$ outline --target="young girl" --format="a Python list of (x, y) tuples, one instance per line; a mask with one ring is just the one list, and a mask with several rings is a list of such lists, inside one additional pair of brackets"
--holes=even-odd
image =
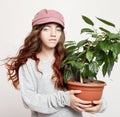
[(62, 71), (60, 68), (60, 64), (61, 62), (64, 58), (65, 54), (64, 43), (65, 39), (64, 28), (64, 19), (62, 15), (62, 14), (58, 12), (59, 11), (43, 9), (37, 13), (32, 21), (32, 30), (28, 36), (26, 38), (23, 45), (20, 49), (19, 54), (15, 57), (9, 58), (9, 60), (6, 64), (8, 71), (9, 80), (11, 80), (13, 84), (16, 89), (20, 89), (23, 102), (25, 106), (31, 110), (31, 117), (82, 117), (82, 113), (83, 111), (87, 112), (92, 113), (102, 112), (105, 108), (104, 104), (104, 100), (94, 101), (95, 106), (91, 105), (90, 101), (85, 101), (80, 99), (74, 96), (76, 95), (73, 94), (80, 93), (82, 92), (78, 90), (74, 90), (68, 91), (66, 90), (65, 85), (63, 81), (63, 76)]

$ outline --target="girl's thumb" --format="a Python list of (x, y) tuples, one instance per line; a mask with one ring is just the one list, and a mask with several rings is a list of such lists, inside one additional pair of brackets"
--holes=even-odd
[(72, 94), (76, 94), (81, 93), (81, 90), (71, 90), (70, 93)]

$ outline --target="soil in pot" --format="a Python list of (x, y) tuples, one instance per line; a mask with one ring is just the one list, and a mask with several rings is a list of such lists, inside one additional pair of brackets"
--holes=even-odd
[(82, 92), (78, 94), (76, 94), (77, 97), (83, 100), (92, 101), (101, 99), (104, 87), (106, 84), (104, 81), (97, 80), (93, 80), (89, 79), (88, 81), (88, 79), (83, 82), (85, 83), (82, 83), (75, 81), (72, 79), (73, 80), (69, 80), (67, 83), (68, 89), (71, 90), (81, 90)]

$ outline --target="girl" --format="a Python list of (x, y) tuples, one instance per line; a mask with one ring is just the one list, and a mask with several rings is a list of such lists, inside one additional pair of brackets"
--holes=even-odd
[(13, 84), (16, 89), (20, 89), (23, 102), (25, 106), (31, 110), (31, 117), (82, 117), (82, 112), (85, 111), (91, 113), (95, 113), (103, 111), (105, 109), (103, 101), (99, 100), (100, 101), (94, 101), (95, 106), (91, 105), (89, 101), (85, 101), (80, 99), (74, 96), (76, 95), (73, 94), (80, 93), (82, 92), (78, 90), (74, 90), (68, 91), (66, 90), (65, 85), (63, 81), (63, 76), (62, 71), (60, 68), (60, 64), (61, 62), (64, 58), (65, 54), (64, 43), (65, 39), (64, 28), (64, 19), (61, 13), (57, 12), (59, 11), (43, 9), (37, 13), (32, 21), (32, 30), (28, 36), (26, 38), (22, 47), (21, 47), (19, 52), (17, 56), (12, 58), (9, 58), (9, 60), (6, 64), (8, 71), (9, 80), (11, 80)]

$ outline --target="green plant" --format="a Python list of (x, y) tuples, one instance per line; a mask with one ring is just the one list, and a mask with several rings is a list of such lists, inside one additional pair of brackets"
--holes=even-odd
[(116, 30), (114, 31), (110, 31), (107, 29), (102, 27), (98, 27), (96, 30), (95, 27), (94, 23), (92, 20), (85, 16), (82, 16), (82, 19), (90, 26), (92, 27), (88, 28), (85, 28), (81, 29), (81, 34), (87, 34), (87, 39), (81, 40), (77, 42), (75, 41), (66, 41), (65, 43), (65, 47), (67, 52), (66, 56), (61, 65), (62, 68), (64, 68), (64, 79), (66, 83), (70, 78), (74, 76), (78, 82), (79, 80), (80, 82), (80, 78), (86, 79), (91, 78), (96, 78), (97, 80), (97, 75), (101, 67), (102, 71), (102, 75), (105, 76), (107, 73), (109, 77), (115, 63), (116, 61), (117, 63), (120, 52), (120, 31), (117, 31), (115, 24), (101, 18), (96, 17), (97, 20), (101, 22), (107, 26), (111, 27)]

